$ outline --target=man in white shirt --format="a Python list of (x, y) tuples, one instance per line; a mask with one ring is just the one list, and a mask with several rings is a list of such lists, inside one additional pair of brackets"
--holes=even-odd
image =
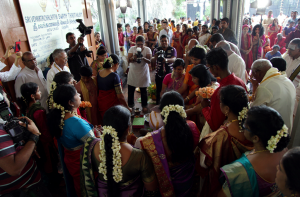
[(262, 24), (264, 28), (265, 32), (265, 35), (268, 35), (268, 26), (273, 22), (274, 18), (272, 16), (273, 13), (271, 9), (268, 13), (268, 17), (264, 19)]
[(281, 25), (282, 26), (284, 21), (286, 17), (283, 13), (283, 11), (280, 11), (280, 13), (278, 17), (278, 21), (279, 25)]
[(52, 56), (54, 60), (54, 62), (50, 70), (48, 71), (47, 76), (47, 89), (49, 94), (50, 92), (50, 90), (51, 84), (55, 75), (56, 74), (62, 71), (65, 71), (70, 72), (70, 69), (66, 66), (68, 59), (66, 52), (62, 49), (55, 49), (52, 54)]
[(220, 41), (216, 46), (216, 47), (220, 47), (227, 53), (228, 59), (228, 67), (230, 71), (231, 72), (235, 74), (238, 77), (243, 80), (244, 83), (247, 84), (246, 81), (245, 74), (246, 70), (246, 66), (244, 60), (239, 56), (231, 50), (230, 45), (225, 41)]
[(37, 64), (36, 59), (32, 53), (30, 52), (25, 52), (22, 57), (22, 61), (25, 66), (19, 74), (16, 79), (15, 84), (15, 91), (17, 99), (22, 97), (20, 89), (21, 85), (25, 83), (32, 82), (37, 84), (38, 85), (41, 92), (41, 97), (40, 102), (42, 107), (44, 107), (47, 111), (48, 109), (46, 101), (48, 97), (48, 94), (46, 86), (46, 81), (40, 68), (37, 67)]
[(241, 54), (237, 46), (233, 43), (226, 41), (223, 36), (221, 35), (223, 34), (217, 33), (216, 33), (212, 35), (210, 39), (210, 43), (212, 44), (212, 47), (215, 47), (217, 43), (222, 42), (220, 41), (225, 41), (230, 45), (231, 50), (235, 52), (235, 53), (241, 57)]
[[(252, 76), (251, 80), (253, 85), (253, 88), (256, 89), (255, 99), (251, 106), (255, 106), (264, 105), (271, 107), (279, 112), (283, 119), (285, 124), (289, 128), (289, 132), (291, 132), (293, 119), (293, 114), (295, 102), (296, 94), (295, 88), (291, 81), (287, 78), (279, 73), (277, 68), (273, 68), (270, 61), (263, 59), (259, 59), (254, 62), (251, 69), (252, 71)], [(259, 82), (261, 84), (258, 86)]]
[(163, 21), (162, 24), (162, 28), (164, 28), (160, 31), (158, 40), (160, 45), (160, 38), (162, 34), (167, 35), (169, 41), (169, 45), (171, 46), (173, 33), (171, 29), (168, 29), (168, 23), (167, 21)]

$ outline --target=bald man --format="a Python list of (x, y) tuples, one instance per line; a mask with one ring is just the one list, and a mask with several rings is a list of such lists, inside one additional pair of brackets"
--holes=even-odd
[(46, 101), (48, 97), (47, 86), (46, 80), (43, 75), (41, 69), (37, 67), (37, 64), (36, 59), (32, 53), (30, 52), (25, 52), (22, 57), (22, 61), (25, 66), (21, 71), (17, 77), (15, 81), (15, 89), (16, 97), (21, 99), (22, 95), (20, 89), (21, 85), (25, 83), (32, 82), (36, 83), (39, 87), (39, 89), (41, 92), (41, 97), (40, 102), (42, 107), (48, 110), (47, 104)]
[(189, 51), (195, 46), (200, 44), (199, 43), (197, 39), (191, 39), (188, 43), (188, 50), (186, 54), (184, 54), (185, 66), (186, 69), (187, 67), (187, 66), (191, 64), (190, 59), (188, 55)]
[(216, 47), (221, 47), (227, 54), (229, 62), (228, 63), (228, 67), (231, 73), (233, 73), (238, 77), (243, 80), (244, 83), (247, 84), (247, 81), (245, 75), (246, 69), (246, 65), (243, 59), (234, 52), (231, 48), (228, 42), (224, 41), (221, 41), (216, 44)]
[(279, 73), (277, 68), (273, 68), (269, 60), (261, 59), (255, 61), (252, 65), (252, 72), (251, 81), (253, 85), (253, 92), (255, 92), (255, 99), (251, 106), (255, 106), (264, 105), (271, 107), (279, 112), (283, 119), (286, 125), (289, 129), (289, 132), (291, 132), (292, 123), (293, 119), (293, 114), (296, 96), (296, 90), (292, 82), (288, 78), (284, 76)]

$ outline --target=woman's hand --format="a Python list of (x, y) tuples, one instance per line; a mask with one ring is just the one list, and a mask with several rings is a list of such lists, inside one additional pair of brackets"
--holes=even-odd
[(207, 99), (203, 99), (201, 103), (201, 106), (204, 108), (210, 106), (210, 101)]
[[(29, 131), (33, 134), (38, 136), (41, 135), (41, 134), (35, 124), (32, 120), (25, 116), (24, 117), (20, 117), (17, 119), (24, 119), (24, 118), (26, 119), (28, 123), (28, 128), (27, 126), (28, 131)], [(26, 124), (24, 122), (20, 121), (19, 120), (19, 124), (22, 126), (26, 128)]]
[(6, 50), (4, 57), (6, 59), (10, 56), (12, 55), (11, 50), (12, 48), (13, 50), (13, 46), (11, 45), (9, 45)]

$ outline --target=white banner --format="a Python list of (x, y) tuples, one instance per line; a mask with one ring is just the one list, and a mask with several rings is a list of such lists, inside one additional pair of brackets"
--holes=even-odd
[[(64, 49), (69, 47), (69, 45), (66, 41), (66, 33), (73, 32), (76, 36), (77, 39), (80, 34), (77, 28), (79, 24), (76, 21), (76, 19), (83, 19), (82, 6), (81, 0), (19, 0), (23, 18), (31, 51), (35, 55), (39, 67), (43, 69), (46, 65), (48, 56), (57, 48), (61, 48)], [(87, 43), (85, 39), (85, 46), (87, 46)]]

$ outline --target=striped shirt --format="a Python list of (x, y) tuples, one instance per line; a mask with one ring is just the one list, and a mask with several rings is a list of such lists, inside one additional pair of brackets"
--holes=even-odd
[[(37, 166), (35, 162), (31, 157), (28, 162), (22, 171), (20, 175), (16, 176), (12, 176), (7, 173), (2, 169), (0, 167), (0, 196), (4, 194), (6, 194), (18, 189), (23, 189), (28, 188), (36, 184), (41, 180), (41, 176), (39, 171), (37, 170)], [(16, 148), (9, 134), (4, 130), (2, 125), (0, 125), (0, 159), (17, 153), (18, 152), (22, 149), (22, 147), (18, 147)]]

